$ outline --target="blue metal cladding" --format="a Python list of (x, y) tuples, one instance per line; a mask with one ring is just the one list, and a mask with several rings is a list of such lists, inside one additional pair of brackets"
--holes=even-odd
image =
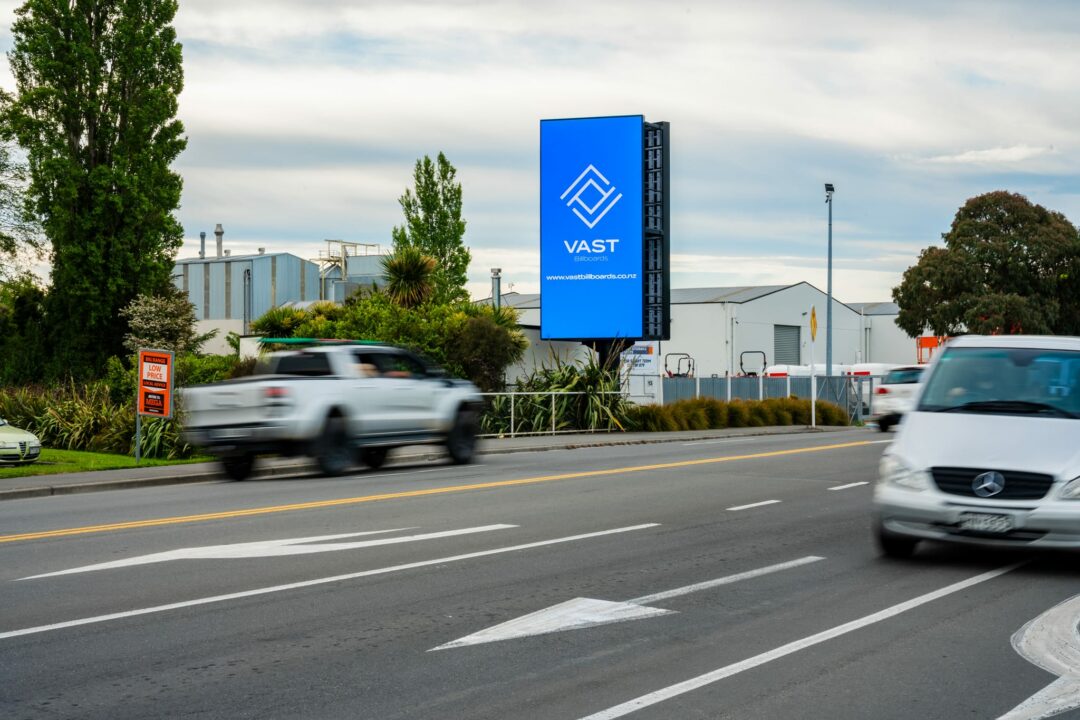
[(643, 116), (541, 120), (540, 167), (541, 339), (576, 339), (641, 338), (643, 330)]
[[(250, 320), (255, 320), (273, 308), (289, 302), (318, 300), (320, 280), (318, 265), (288, 253), (263, 255), (251, 255), (180, 261), (175, 265), (173, 273), (175, 286), (183, 288), (183, 272), (187, 271), (188, 297), (195, 307), (195, 313), (198, 320), (244, 319), (245, 299), (245, 270), (250, 270), (250, 285), (247, 290), (250, 304)], [(208, 274), (209, 286), (204, 282)]]

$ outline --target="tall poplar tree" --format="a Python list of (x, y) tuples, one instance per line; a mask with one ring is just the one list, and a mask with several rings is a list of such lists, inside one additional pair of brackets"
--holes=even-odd
[(426, 155), (415, 163), (414, 174), (415, 191), (407, 189), (399, 199), (405, 218), (404, 226), (393, 228), (392, 236), (395, 252), (405, 248), (414, 248), (437, 261), (432, 274), (433, 302), (446, 303), (469, 300), (465, 287), (471, 254), (463, 242), (466, 223), (461, 217), (462, 207), (462, 185), (455, 181), (457, 171), (441, 151), (434, 162)]
[(181, 48), (172, 25), (177, 9), (177, 0), (27, 0), (16, 12), (9, 62), (18, 87), (15, 94), (3, 97), (2, 129), (15, 138), (27, 153), (30, 175), (28, 193), (51, 247), (51, 283), (46, 308), (54, 371), (83, 376), (98, 374), (108, 356), (122, 354), (126, 323), (119, 311), (140, 294), (160, 293), (169, 284), (173, 259), (182, 242), (182, 229), (172, 213), (179, 205), (182, 181), (169, 167), (186, 145), (181, 122), (176, 118), (183, 77)]

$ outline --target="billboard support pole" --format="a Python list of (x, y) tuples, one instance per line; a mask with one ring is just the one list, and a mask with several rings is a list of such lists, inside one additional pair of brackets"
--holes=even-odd
[(135, 445), (135, 459), (137, 465), (141, 462), (141, 415), (136, 407), (136, 422)]

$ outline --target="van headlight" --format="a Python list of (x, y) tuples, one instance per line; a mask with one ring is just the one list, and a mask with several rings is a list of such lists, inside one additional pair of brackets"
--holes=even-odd
[(1067, 483), (1061, 493), (1061, 499), (1070, 500), (1080, 500), (1080, 477), (1077, 477)]
[(913, 491), (924, 491), (931, 488), (930, 475), (924, 470), (912, 468), (900, 459), (892, 455), (885, 455), (881, 458), (879, 469), (882, 482)]

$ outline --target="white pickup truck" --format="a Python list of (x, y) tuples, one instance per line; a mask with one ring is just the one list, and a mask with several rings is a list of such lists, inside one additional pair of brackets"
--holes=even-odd
[(324, 475), (340, 475), (356, 462), (375, 468), (382, 465), (390, 448), (415, 444), (444, 444), (453, 463), (468, 463), (474, 456), (482, 399), (476, 387), (466, 380), (453, 379), (406, 350), (389, 346), (365, 344), (334, 344), (273, 353), (266, 358), (267, 373), (182, 389), (181, 406), (186, 413), (184, 440), (220, 458), (227, 476), (238, 481), (250, 476), (257, 455), (313, 456)]

